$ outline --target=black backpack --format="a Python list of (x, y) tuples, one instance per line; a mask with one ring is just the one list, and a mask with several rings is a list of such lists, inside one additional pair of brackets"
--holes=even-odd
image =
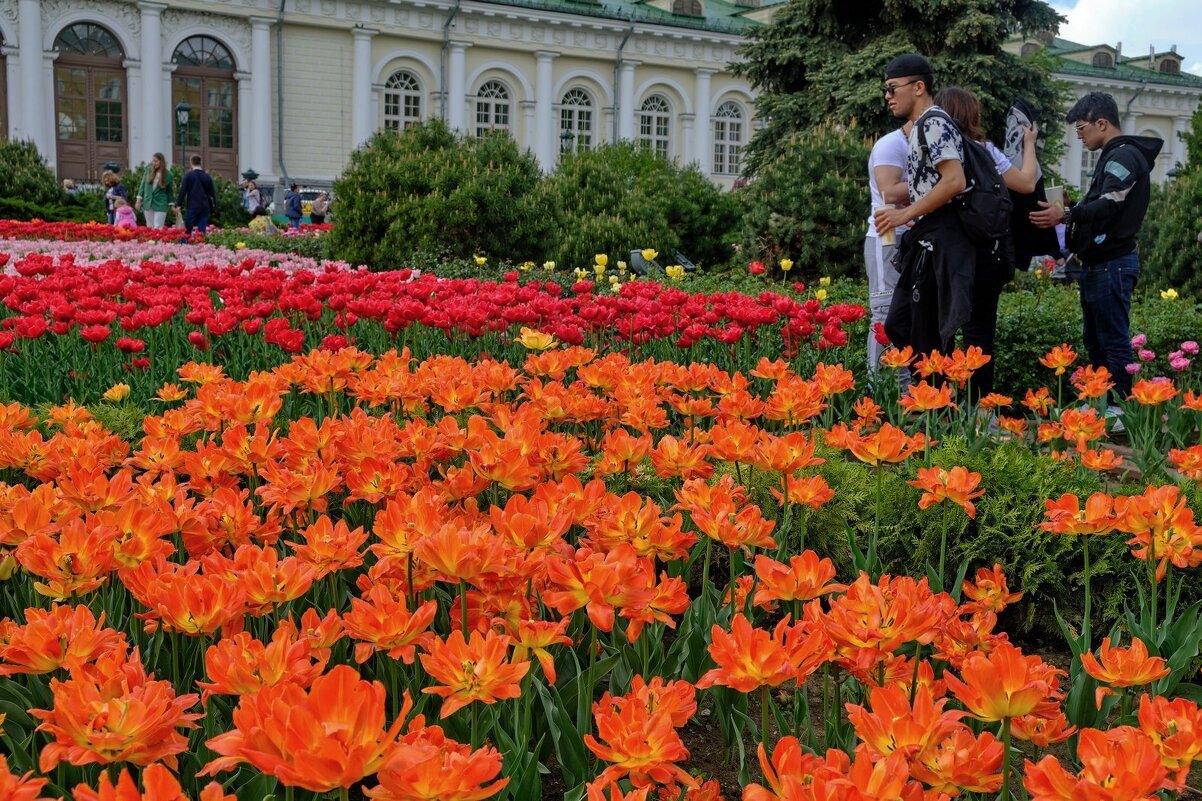
[[(964, 171), (968, 188), (953, 200), (962, 224), (970, 239), (983, 250), (1002, 256), (1007, 249), (1012, 250), (1011, 221), (1013, 202), (991, 154), (982, 143), (962, 136), (965, 154)], [(954, 120), (940, 109), (931, 109), (928, 113), (938, 114), (959, 130)], [(920, 144), (926, 149), (925, 133), (920, 124), (919, 131)]]

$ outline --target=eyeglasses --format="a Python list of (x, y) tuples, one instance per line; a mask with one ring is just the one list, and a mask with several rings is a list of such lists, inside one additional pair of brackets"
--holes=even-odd
[(889, 97), (894, 96), (899, 88), (911, 85), (918, 82), (921, 79), (916, 79), (909, 82), (891, 85), (886, 84), (883, 87), (884, 94)]
[(1074, 130), (1077, 132), (1081, 132), (1086, 128), (1097, 123), (1097, 120), (1092, 120), (1090, 121), (1078, 121), (1074, 126)]

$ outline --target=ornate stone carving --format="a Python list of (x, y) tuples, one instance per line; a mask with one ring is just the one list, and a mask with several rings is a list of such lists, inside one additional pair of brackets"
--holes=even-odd
[[(199, 28), (211, 31), (216, 38), (231, 45), (238, 51), (244, 54), (251, 50), (251, 27), (248, 20), (207, 12), (179, 11), (167, 8), (162, 14), (162, 28), (164, 40), (173, 40), (178, 32), (191, 28)], [(164, 59), (169, 60), (172, 54), (164, 52)]]
[(141, 26), (140, 13), (134, 3), (118, 2), (108, 2), (104, 0), (43, 0), (40, 4), (42, 15), (42, 27), (44, 31), (61, 27), (59, 21), (69, 13), (84, 11), (94, 12), (98, 15), (97, 20), (106, 19), (114, 19), (120, 22), (125, 32), (135, 39), (140, 36)]
[[(0, 17), (2, 17), (11, 23), (13, 28), (12, 33), (15, 40), (17, 34), (15, 28), (18, 23), (18, 4), (17, 0), (0, 0)], [(14, 42), (9, 44), (16, 44)]]

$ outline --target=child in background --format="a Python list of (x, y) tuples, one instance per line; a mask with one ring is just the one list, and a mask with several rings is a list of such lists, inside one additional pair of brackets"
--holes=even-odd
[(117, 198), (114, 203), (115, 226), (119, 228), (128, 228), (132, 229), (138, 227), (135, 212), (133, 208), (125, 199)]

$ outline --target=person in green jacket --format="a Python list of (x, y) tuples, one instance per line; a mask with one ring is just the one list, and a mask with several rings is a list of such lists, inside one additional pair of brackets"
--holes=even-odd
[(144, 213), (147, 227), (154, 228), (164, 228), (171, 202), (172, 190), (170, 174), (167, 169), (165, 158), (162, 153), (155, 153), (149, 166), (143, 176), (136, 198), (135, 209)]

